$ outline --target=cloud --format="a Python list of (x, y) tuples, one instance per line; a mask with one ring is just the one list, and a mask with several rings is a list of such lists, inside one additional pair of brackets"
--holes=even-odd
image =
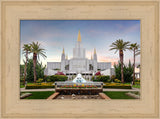
[[(93, 54), (93, 50), (95, 47), (97, 51), (98, 61), (105, 62), (112, 62), (112, 65), (113, 64), (119, 60), (118, 54), (114, 54), (114, 51), (109, 51), (109, 47), (112, 42), (119, 38), (122, 38), (128, 40), (126, 41), (131, 40), (135, 42), (136, 42), (140, 39), (136, 41), (134, 40), (139, 37), (139, 33), (138, 35), (140, 24), (136, 22), (132, 21), (123, 22), (121, 21), (112, 21), (108, 22), (107, 20), (101, 22), (97, 21), (87, 22), (83, 21), (83, 20), (78, 22), (76, 21), (53, 21), (34, 21), (30, 20), (33, 22), (24, 22), (24, 27), (21, 27), (21, 50), (22, 48), (24, 43), (30, 43), (34, 41), (39, 41), (37, 42), (41, 43), (42, 48), (46, 49), (47, 61), (60, 61), (61, 54), (63, 46), (65, 49), (65, 53), (69, 54), (67, 55), (71, 57), (72, 57), (73, 51), (72, 51), (75, 45), (75, 43), (77, 39), (78, 31), (77, 29), (80, 29), (81, 31), (82, 42), (84, 47), (86, 50), (86, 56), (89, 60), (91, 58), (91, 54)], [(128, 63), (128, 59), (131, 57), (130, 53), (129, 55), (125, 55), (126, 59), (125, 61)]]
[(99, 55), (98, 58), (98, 62), (111, 62), (112, 64), (113, 65), (118, 63), (119, 58), (115, 57), (112, 57)]
[(136, 24), (132, 25), (132, 26), (127, 28), (124, 30), (124, 34), (129, 34), (127, 33), (135, 32), (140, 30), (139, 27), (140, 29), (140, 24)]

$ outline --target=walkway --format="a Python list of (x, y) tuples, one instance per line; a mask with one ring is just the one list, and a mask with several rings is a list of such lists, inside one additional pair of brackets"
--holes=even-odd
[(103, 91), (132, 91), (130, 92), (135, 91), (139, 91), (141, 90), (137, 88), (127, 89), (108, 89), (104, 88)]
[(54, 88), (44, 89), (30, 89), (20, 88), (20, 91), (23, 92), (30, 92), (34, 91), (32, 92), (41, 91), (55, 91), (55, 89)]
[[(20, 88), (20, 91), (23, 92), (30, 92), (34, 91), (32, 92), (37, 91), (55, 91), (55, 89), (54, 88), (48, 89), (30, 89)], [(103, 89), (103, 91), (128, 91), (126, 92), (131, 91), (129, 92), (135, 91), (139, 91), (141, 90), (137, 88), (133, 88), (131, 89)]]

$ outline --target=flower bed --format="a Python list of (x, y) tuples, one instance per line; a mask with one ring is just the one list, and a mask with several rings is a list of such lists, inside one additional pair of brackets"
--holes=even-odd
[(34, 83), (36, 84), (32, 83), (34, 84), (27, 84), (26, 89), (41, 89), (52, 88), (56, 87), (52, 84), (54, 83)]
[(104, 83), (103, 89), (104, 88), (109, 88), (122, 89), (132, 89), (131, 85), (129, 84), (115, 83)]
[(59, 88), (97, 88), (97, 86), (87, 85), (82, 85), (84, 84), (80, 85), (68, 85), (62, 86)]

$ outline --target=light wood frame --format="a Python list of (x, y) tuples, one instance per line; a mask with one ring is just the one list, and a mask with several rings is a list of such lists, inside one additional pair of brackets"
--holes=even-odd
[[(1, 37), (1, 43), (0, 41), (1, 49), (1, 71), (0, 69), (1, 77), (0, 84), (1, 86), (0, 97), (1, 109), (0, 107), (1, 114), (0, 118), (70, 118), (155, 118), (159, 119), (159, 65), (160, 67), (159, 58), (159, 10), (160, 0), (148, 0), (144, 1), (128, 0), (124, 1), (120, 0), (116, 1), (115, 0), (111, 1), (107, 0), (99, 1), (87, 1), (85, 0), (81, 1), (77, 1), (70, 0), (58, 1), (52, 0), (46, 1), (30, 0), (26, 1), (22, 0), (2, 0), (0, 6), (1, 4)], [(119, 19), (126, 20), (141, 20), (141, 100), (96, 100), (74, 100), (76, 101), (68, 100), (54, 100), (50, 101), (44, 100), (19, 100), (19, 74), (20, 70), (19, 66), (20, 60), (20, 20), (24, 19), (34, 20), (41, 19), (46, 20), (50, 19), (61, 20), (82, 20), (86, 19), (97, 20), (121, 20)]]

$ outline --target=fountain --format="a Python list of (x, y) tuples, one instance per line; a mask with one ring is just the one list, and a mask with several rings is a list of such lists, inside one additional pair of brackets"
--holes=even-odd
[(99, 82), (87, 81), (83, 78), (81, 74), (80, 73), (78, 74), (77, 75), (73, 81), (67, 81), (59, 82), (55, 82), (55, 91), (58, 92), (63, 95), (71, 95), (73, 94), (80, 95), (84, 94), (82, 95), (89, 95), (94, 94), (94, 95), (99, 93), (103, 91), (103, 82)]
[(81, 74), (78, 74), (74, 80), (71, 82), (78, 83), (86, 83), (87, 81), (83, 78)]

